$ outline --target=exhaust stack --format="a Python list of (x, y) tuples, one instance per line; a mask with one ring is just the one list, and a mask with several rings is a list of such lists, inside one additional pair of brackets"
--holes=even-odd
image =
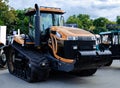
[(41, 36), (40, 23), (40, 10), (37, 4), (35, 4), (36, 13), (35, 20), (35, 47), (40, 47), (41, 43), (41, 39), (40, 36), (41, 38), (40, 34)]

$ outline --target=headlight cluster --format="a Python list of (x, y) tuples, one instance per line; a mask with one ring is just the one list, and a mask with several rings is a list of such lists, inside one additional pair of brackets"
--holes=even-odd
[(73, 36), (69, 36), (68, 35), (67, 40), (78, 40), (78, 37)]
[(67, 40), (96, 40), (95, 36), (89, 37), (85, 37), (81, 36), (83, 37), (79, 36), (69, 36), (68, 35)]
[(96, 40), (96, 37), (94, 35), (92, 38), (91, 36), (91, 40)]
[(96, 45), (93, 45), (93, 49), (96, 49), (97, 48)]

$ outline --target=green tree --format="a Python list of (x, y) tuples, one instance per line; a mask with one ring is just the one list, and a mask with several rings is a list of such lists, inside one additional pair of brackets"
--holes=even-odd
[(117, 16), (117, 20), (116, 23), (119, 24), (120, 24), (120, 16)]
[(106, 24), (110, 23), (109, 22), (109, 20), (108, 19), (103, 17), (100, 17), (98, 18), (93, 21), (93, 25), (97, 27), (106, 27)]
[(82, 25), (81, 29), (82, 28), (86, 30), (89, 30), (92, 25), (92, 20), (91, 20), (89, 15), (85, 14), (80, 14), (76, 17), (80, 20), (78, 21), (81, 21)]
[(15, 10), (13, 8), (9, 7), (8, 2), (8, 0), (0, 0), (0, 25), (6, 25), (7, 27), (7, 31), (10, 31), (13, 27), (13, 25), (12, 25), (14, 22), (16, 18), (15, 15)]
[(82, 27), (82, 23), (81, 22), (77, 17), (76, 15), (72, 15), (74, 16), (70, 16), (67, 20), (66, 23), (69, 24), (77, 24), (79, 26), (77, 27)]
[(103, 32), (107, 31), (107, 29), (103, 27), (94, 27), (96, 28), (92, 31), (96, 34), (100, 34), (98, 33)]
[(92, 25), (92, 21), (89, 16), (90, 15), (84, 14), (80, 14), (78, 15), (77, 16), (75, 15), (71, 16), (67, 19), (66, 23), (74, 23), (78, 25), (78, 27), (86, 30), (89, 30)]
[(117, 23), (113, 21), (110, 21), (106, 26), (106, 27), (110, 32), (110, 30), (114, 30), (119, 29), (117, 27)]
[(110, 23), (110, 22), (107, 18), (103, 17), (100, 17), (96, 19), (93, 21), (93, 26), (95, 26), (95, 29), (93, 30), (95, 34), (96, 33), (107, 31), (106, 25)]
[(28, 32), (28, 24), (29, 20), (28, 17), (25, 16), (26, 9), (24, 10), (16, 10), (16, 20), (15, 25), (16, 23), (15, 29), (20, 29), (22, 33), (23, 32)]

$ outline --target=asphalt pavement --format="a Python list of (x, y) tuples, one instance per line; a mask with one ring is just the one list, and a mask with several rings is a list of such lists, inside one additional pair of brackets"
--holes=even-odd
[(120, 61), (114, 61), (112, 65), (109, 67), (103, 67), (98, 70), (93, 76), (85, 77), (81, 77), (65, 74), (67, 73), (63, 73), (51, 75), (47, 81), (34, 83), (29, 83), (25, 81), (10, 74), (9, 73), (7, 69), (1, 69), (0, 72), (0, 88), (120, 88)]

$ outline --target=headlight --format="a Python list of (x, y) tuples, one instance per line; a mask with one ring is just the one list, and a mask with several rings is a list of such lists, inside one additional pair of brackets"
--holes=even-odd
[(75, 50), (79, 49), (78, 48), (77, 44), (76, 46), (73, 46), (74, 51)]
[(67, 40), (78, 40), (78, 37), (73, 36), (69, 36), (68, 35)]
[(95, 36), (94, 36), (90, 38), (93, 40), (96, 40)]
[(62, 36), (60, 33), (56, 32), (56, 34), (60, 39)]
[(96, 49), (97, 48), (96, 45), (93, 45), (93, 49)]

